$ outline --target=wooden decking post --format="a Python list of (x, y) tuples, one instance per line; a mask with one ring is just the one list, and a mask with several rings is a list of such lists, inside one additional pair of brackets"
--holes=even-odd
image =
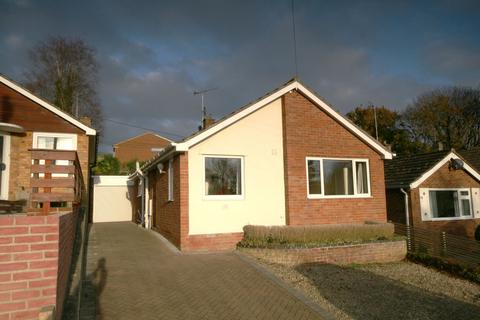
[[(45, 201), (47, 202), (43, 202), (43, 213), (44, 215), (48, 215), (50, 211), (50, 201)], [(49, 173), (45, 172), (44, 175), (44, 179), (51, 179), (52, 177), (52, 173), (48, 172)], [(44, 193), (51, 193), (51, 187), (44, 187), (43, 190)], [(45, 166), (47, 167), (53, 163), (53, 161), (49, 159), (47, 160), (45, 160)]]

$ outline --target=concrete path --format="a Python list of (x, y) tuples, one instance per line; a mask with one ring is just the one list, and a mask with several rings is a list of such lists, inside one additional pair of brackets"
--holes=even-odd
[(84, 297), (81, 311), (82, 319), (135, 319), (252, 319), (321, 319), (318, 313), (306, 303), (293, 295), (291, 290), (287, 289), (250, 263), (234, 253), (196, 254), (180, 254), (173, 251), (153, 232), (144, 230), (131, 223), (104, 223), (93, 225), (89, 237), (87, 270), (87, 277), (84, 283)]

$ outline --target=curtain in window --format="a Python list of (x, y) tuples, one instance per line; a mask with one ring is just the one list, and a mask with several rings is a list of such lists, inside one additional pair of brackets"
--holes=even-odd
[(357, 193), (360, 194), (364, 194), (368, 193), (368, 186), (366, 162), (356, 162), (356, 181)]

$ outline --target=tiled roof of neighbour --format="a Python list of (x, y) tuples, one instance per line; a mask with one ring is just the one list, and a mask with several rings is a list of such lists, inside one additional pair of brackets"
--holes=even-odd
[(469, 164), (474, 167), (475, 170), (480, 171), (480, 147), (475, 147), (469, 150), (465, 150), (459, 151), (460, 155), (466, 160), (467, 160)]
[(451, 152), (450, 150), (434, 152), (429, 153), (395, 157), (393, 160), (385, 160), (385, 182), (386, 188), (398, 188), (407, 187), (419, 178), (426, 172), (434, 166)]

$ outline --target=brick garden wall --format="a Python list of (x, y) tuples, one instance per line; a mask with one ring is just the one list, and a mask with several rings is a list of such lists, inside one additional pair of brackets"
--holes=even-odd
[(238, 233), (223, 233), (219, 234), (197, 235), (191, 235), (182, 241), (182, 251), (214, 251), (233, 250), (236, 248), (236, 244), (243, 238), (243, 232)]
[[(367, 220), (381, 222), (386, 222), (386, 206), (384, 176), (384, 164), (380, 155), (370, 147), (320, 109), (303, 95), (294, 91), (283, 96), (284, 151), (287, 224), (292, 225), (362, 223)], [(332, 199), (307, 199), (306, 156), (317, 157), (362, 158), (369, 159), (370, 171), (371, 197), (367, 198)]]
[(63, 213), (45, 216), (8, 215), (0, 216), (0, 319), (38, 319), (39, 310), (45, 306), (56, 305), (58, 317), (61, 315), (68, 279), (77, 219), (77, 213)]
[(299, 249), (269, 249), (247, 248), (242, 248), (239, 250), (256, 258), (260, 258), (269, 262), (290, 265), (296, 265), (306, 263), (325, 263), (342, 265), (356, 263), (362, 264), (367, 263), (380, 263), (395, 262), (403, 260), (406, 256), (407, 251), (405, 239), (400, 241), (379, 242), (353, 245), (333, 246)]
[(417, 188), (410, 190), (411, 214), (414, 227), (418, 227), (425, 228), (437, 231), (442, 231), (448, 233), (474, 238), (474, 233), (477, 226), (480, 225), (480, 219), (467, 219), (457, 220), (435, 221), (422, 221), (420, 206), (420, 199), (419, 188), (476, 188), (480, 188), (480, 183), (466, 172), (463, 170), (449, 170), (447, 163), (425, 181)]

